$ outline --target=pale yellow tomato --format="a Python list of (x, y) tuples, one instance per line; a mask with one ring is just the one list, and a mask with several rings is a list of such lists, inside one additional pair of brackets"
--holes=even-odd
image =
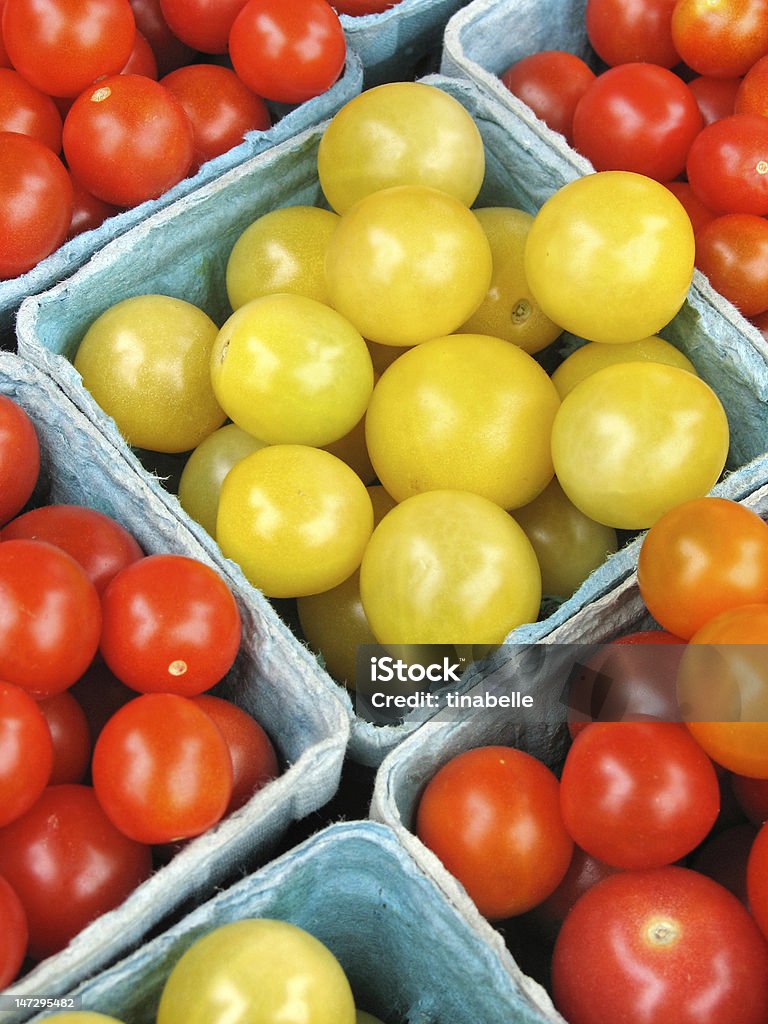
[(664, 512), (689, 499), (704, 496), (716, 482), (725, 465), (729, 442), (728, 420), (716, 393), (701, 379), (683, 369), (657, 363), (622, 363), (599, 370), (577, 385), (563, 401), (553, 424), (552, 451), (556, 475), (567, 496), (584, 514), (597, 521), (619, 529), (638, 530), (650, 527)]
[(378, 641), (387, 646), (444, 644), (467, 649), (497, 645), (517, 626), (537, 618), (541, 594), (541, 576), (535, 552), (520, 526), (499, 506), (478, 495), (463, 491), (440, 490), (421, 493), (398, 504), (379, 522), (366, 549), (360, 571), (361, 596), (366, 616)]
[(223, 553), (241, 566), (246, 577), (269, 597), (295, 597), (322, 592), (338, 585), (358, 568), (373, 527), (372, 501), (358, 475), (339, 459), (324, 450), (302, 445), (275, 445), (262, 448), (237, 463), (227, 475), (222, 486), (217, 519), (216, 538)]
[(398, 502), (419, 492), (445, 488), (473, 491), (507, 509), (526, 504), (542, 491), (552, 477), (551, 438), (552, 423), (560, 403), (556, 390), (547, 374), (530, 355), (505, 340), (483, 335), (458, 334), (430, 340), (404, 354), (385, 371), (375, 388), (365, 419), (368, 451), (380, 482)]
[(479, 305), (487, 291), (491, 276), (492, 263), (489, 243), (476, 217), (458, 200), (443, 192), (421, 186), (403, 186), (379, 191), (363, 199), (343, 215), (326, 253), (326, 277), (331, 305), (351, 321), (366, 339), (403, 348), (456, 330)]
[(368, 348), (357, 330), (340, 314), (316, 300), (297, 295), (279, 294), (251, 300), (232, 314), (216, 337), (211, 354), (210, 371), (214, 392), (229, 417), (243, 429), (269, 444), (293, 443), (323, 446), (344, 436), (359, 422), (368, 404), (373, 385), (373, 368)]
[(535, 216), (525, 245), (525, 271), (529, 286), (544, 313), (568, 331), (589, 341), (613, 343), (635, 341), (656, 333), (672, 319), (684, 303), (693, 276), (695, 244), (690, 219), (681, 203), (665, 186), (640, 174), (623, 171), (604, 171), (586, 175), (563, 186), (548, 199)]
[(222, 483), (230, 469), (241, 459), (264, 446), (263, 442), (244, 431), (234, 423), (230, 423), (213, 432), (192, 452), (181, 473), (178, 489), (178, 497), (181, 505), (190, 517), (204, 527), (209, 534), (215, 536), (217, 511)]
[(488, 239), (491, 248), (493, 267), (491, 282), (487, 293), (480, 306), (461, 327), (462, 332), (487, 334), (503, 338), (532, 354), (543, 350), (562, 333), (562, 328), (551, 320), (542, 312), (527, 283), (524, 266), (525, 242), (533, 219), (532, 215), (520, 209), (500, 207), (480, 208), (474, 212)]
[(589, 575), (604, 562), (608, 555), (618, 550), (616, 531), (585, 516), (566, 496), (557, 480), (553, 480), (533, 502), (514, 511), (514, 518), (524, 530), (536, 553), (542, 576), (542, 590), (544, 595), (564, 599), (570, 597)]
[(174, 453), (192, 450), (206, 437), (225, 422), (226, 416), (217, 401), (211, 384), (209, 364), (218, 329), (204, 311), (184, 300), (152, 293), (127, 299), (110, 307), (91, 324), (77, 350), (73, 364), (82, 376), (84, 385), (104, 411), (111, 415), (128, 444), (159, 452)]
[(581, 381), (598, 370), (617, 363), (650, 361), (678, 367), (695, 374), (695, 367), (680, 350), (660, 337), (654, 335), (637, 341), (620, 344), (588, 343), (576, 349), (553, 372), (552, 379), (562, 399)]
[(322, 137), (318, 152), (318, 172), (322, 188), (332, 208), (341, 214), (360, 199), (376, 191), (398, 185), (426, 185), (449, 193), (468, 206), (475, 200), (483, 180), (485, 169), (485, 156), (482, 138), (473, 118), (457, 100), (435, 86), (413, 82), (395, 82), (366, 90), (346, 104), (331, 120)]
[(260, 217), (242, 232), (231, 251), (226, 268), (226, 287), (231, 307), (235, 310), (250, 300), (267, 294), (284, 293), (299, 294), (327, 304), (324, 263), (327, 244), (338, 222), (338, 215), (317, 207), (298, 205), (274, 210)]
[(247, 918), (219, 926), (194, 941), (174, 966), (163, 988), (157, 1014), (157, 1024), (338, 1024), (355, 1024), (354, 998), (342, 966), (326, 946), (304, 929), (280, 920)]

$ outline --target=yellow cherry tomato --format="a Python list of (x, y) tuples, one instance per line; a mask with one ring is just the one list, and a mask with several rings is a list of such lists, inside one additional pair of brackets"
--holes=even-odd
[(371, 356), (362, 337), (343, 316), (316, 300), (297, 295), (279, 294), (251, 300), (232, 314), (216, 337), (211, 354), (210, 371), (214, 392), (229, 417), (243, 429), (269, 444), (293, 443), (323, 446), (346, 435), (363, 416), (374, 384)]
[(375, 530), (366, 549), (360, 571), (360, 591), (366, 615), (377, 640), (385, 646), (446, 644), (464, 648), (493, 646), (503, 641), (512, 628), (536, 619), (541, 597), (541, 576), (535, 552), (520, 526), (499, 506), (478, 495), (462, 491), (438, 490), (421, 493), (400, 503), (385, 516)]
[(357, 1010), (356, 1019), (356, 1024), (382, 1024), (380, 1019), (370, 1014), (363, 1011)]
[(525, 271), (529, 286), (544, 313), (568, 331), (587, 340), (613, 343), (635, 341), (656, 333), (674, 317), (684, 303), (693, 275), (695, 244), (690, 219), (678, 199), (662, 184), (635, 172), (605, 171), (584, 176), (565, 185), (546, 201), (534, 218), (525, 246)]
[(493, 267), (490, 287), (480, 306), (461, 327), (462, 332), (487, 334), (502, 338), (517, 345), (528, 353), (534, 354), (545, 348), (562, 333), (562, 329), (543, 313), (528, 286), (524, 266), (525, 242), (534, 216), (524, 211), (512, 208), (495, 207), (478, 209), (474, 211), (488, 239), (491, 248)]
[(216, 538), (223, 553), (241, 566), (246, 577), (268, 597), (295, 597), (322, 592), (338, 585), (358, 568), (373, 527), (372, 503), (363, 483), (351, 468), (325, 450), (299, 445), (274, 445), (258, 450), (236, 464), (227, 475), (222, 486), (217, 519)]
[(264, 446), (263, 442), (244, 431), (233, 422), (214, 431), (192, 452), (181, 473), (178, 489), (179, 502), (190, 517), (201, 525), (211, 536), (215, 536), (217, 511), (222, 483), (230, 469), (241, 459)]
[(552, 379), (562, 399), (579, 383), (598, 370), (617, 363), (649, 361), (678, 367), (696, 374), (695, 368), (685, 355), (674, 346), (656, 335), (638, 341), (620, 344), (588, 343), (578, 348), (568, 356), (552, 374)]
[(460, 201), (443, 192), (421, 186), (401, 186), (377, 192), (361, 200), (342, 217), (326, 253), (326, 276), (331, 305), (347, 318), (368, 340), (394, 346), (411, 346), (457, 329), (480, 304), (490, 284), (492, 264), (490, 247), (478, 220)]
[(275, 1024), (355, 1024), (356, 1013), (350, 985), (339, 962), (325, 945), (304, 929), (279, 920), (248, 918), (219, 926), (194, 941), (173, 967), (163, 989), (157, 1013), (157, 1024)]
[(648, 362), (618, 364), (601, 369), (577, 385), (563, 401), (553, 424), (552, 450), (556, 476), (570, 500), (590, 518), (616, 528), (634, 530), (649, 528), (667, 510), (691, 498), (704, 496), (716, 482), (725, 465), (729, 442), (728, 419), (716, 394), (703, 380), (681, 368)]
[(328, 301), (324, 270), (325, 250), (338, 221), (338, 215), (320, 208), (298, 205), (272, 211), (258, 218), (240, 235), (231, 252), (226, 266), (226, 287), (231, 307), (235, 310), (250, 300), (267, 294), (286, 293), (300, 294), (324, 303)]
[(398, 82), (382, 85), (365, 91), (347, 103), (331, 120), (322, 137), (318, 152), (318, 172), (322, 188), (332, 208), (341, 213), (372, 192), (398, 185), (424, 185), (450, 193), (468, 207), (475, 200), (484, 177), (485, 157), (482, 137), (472, 117), (458, 101), (435, 86), (412, 82)]
[(457, 334), (427, 341), (398, 358), (377, 382), (366, 416), (366, 434), (370, 458), (381, 483), (398, 502), (418, 492), (448, 488), (475, 492), (507, 509), (525, 505), (541, 492), (552, 477), (551, 438), (552, 423), (560, 403), (556, 390), (547, 374), (530, 355), (505, 340), (483, 335)]
[(104, 411), (110, 415), (129, 444), (158, 452), (175, 453), (192, 450), (206, 437), (225, 422), (226, 416), (217, 401), (211, 385), (209, 364), (218, 329), (204, 311), (186, 301), (162, 295), (143, 295), (121, 301), (103, 312), (88, 329), (77, 350), (73, 364), (82, 376), (84, 385)]
[(543, 595), (567, 600), (590, 574), (604, 562), (608, 555), (616, 551), (618, 546), (616, 531), (587, 517), (568, 499), (557, 480), (553, 479), (540, 495), (527, 505), (514, 511), (514, 517), (526, 534), (534, 549), (541, 569)]

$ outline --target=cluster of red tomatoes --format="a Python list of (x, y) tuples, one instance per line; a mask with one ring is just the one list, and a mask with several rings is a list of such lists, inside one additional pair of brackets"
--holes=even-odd
[(25, 273), (74, 234), (94, 227), (119, 210), (158, 197), (206, 162), (240, 143), (247, 132), (269, 128), (270, 114), (265, 101), (298, 104), (329, 89), (342, 71), (346, 54), (345, 36), (336, 12), (326, 0), (304, 0), (286, 5), (276, 0), (228, 0), (220, 5), (191, 0), (45, 0), (3, 0), (0, 39), (0, 281)]
[(645, 174), (666, 184), (687, 208), (696, 234), (696, 265), (718, 290), (761, 328), (768, 305), (768, 17), (767, 0), (718, 0), (704, 4), (691, 0), (646, 0), (630, 4), (616, 0), (589, 0), (586, 6), (586, 31), (593, 50), (608, 68), (596, 74), (579, 56), (559, 51), (540, 52), (516, 62), (501, 76), (505, 84), (600, 170), (621, 169)]
[[(494, 921), (516, 916), (528, 942), (547, 942), (552, 956), (545, 971), (557, 1007), (571, 1024), (607, 1024), (619, 1019), (631, 1024), (664, 1017), (677, 1022), (762, 1022), (768, 1014), (768, 783), (768, 726), (753, 691), (765, 691), (765, 666), (755, 645), (764, 640), (768, 615), (768, 526), (756, 513), (735, 502), (709, 497), (684, 503), (660, 518), (647, 534), (640, 555), (639, 584), (644, 601), (663, 629), (631, 634), (602, 647), (570, 681), (568, 720), (571, 742), (558, 778), (542, 761), (516, 748), (495, 746), (472, 749), (449, 760), (427, 784), (417, 809), (416, 832), (466, 888), (481, 912)], [(703, 705), (712, 698), (704, 659), (718, 653), (715, 704)]]
[(168, 857), (167, 845), (198, 835), (245, 802), (279, 771), (275, 751), (261, 726), (236, 705), (206, 692), (226, 675), (240, 648), (241, 624), (238, 606), (228, 587), (210, 567), (190, 557), (170, 554), (145, 555), (134, 537), (116, 521), (96, 510), (71, 505), (45, 505), (21, 512), (36, 485), (41, 455), (32, 420), (13, 400), (3, 396), (0, 411), (0, 803), (0, 988), (15, 977), (26, 957), (37, 961), (60, 950), (92, 919), (118, 905), (153, 869), (153, 848)]

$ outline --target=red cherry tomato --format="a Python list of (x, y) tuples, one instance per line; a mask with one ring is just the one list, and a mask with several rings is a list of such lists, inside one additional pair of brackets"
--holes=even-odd
[(709, 280), (713, 287), (732, 303), (748, 318), (768, 309), (768, 222), (764, 217), (743, 213), (735, 213), (716, 217), (699, 230), (696, 236), (696, 266)]
[(416, 834), (465, 888), (480, 912), (490, 919), (500, 919), (525, 912), (547, 897), (562, 882), (574, 848), (561, 820), (557, 778), (541, 761), (517, 749), (490, 745), (467, 751), (449, 760), (431, 779), (418, 802)]
[(706, 4), (697, 0), (677, 0), (673, 11), (671, 27), (673, 41), (684, 63), (701, 75), (728, 78), (744, 75), (757, 60), (768, 52), (768, 0), (707, 0)]
[(20, 539), (0, 542), (0, 678), (34, 693), (50, 695), (66, 690), (88, 667), (98, 647), (101, 623), (101, 608), (97, 592), (79, 564), (63, 550), (41, 541)]
[(212, 568), (194, 559), (179, 555), (157, 555), (141, 559), (121, 571), (103, 594), (103, 623), (100, 648), (106, 664), (127, 685), (140, 692), (166, 691), (193, 697), (212, 687), (224, 676), (232, 665), (240, 645), (241, 621), (237, 603), (224, 581)]
[(768, 819), (768, 779), (754, 778), (733, 773), (731, 777), (732, 790), (741, 809), (753, 824), (759, 827)]
[(36, 139), (18, 133), (4, 132), (0, 134), (0, 280), (13, 278), (27, 272), (61, 245), (67, 234), (71, 220), (73, 200), (72, 187), (69, 176), (61, 161), (51, 150)]
[(768, 1015), (768, 947), (745, 907), (726, 889), (705, 876), (685, 868), (671, 866), (654, 870), (619, 872), (598, 883), (580, 898), (566, 919), (556, 941), (552, 965), (554, 1004), (570, 1024), (643, 1024), (664, 1020), (678, 1024), (763, 1024)]
[(768, 55), (756, 62), (739, 82), (734, 101), (734, 113), (768, 114)]
[(574, 841), (592, 855), (612, 866), (628, 869), (658, 867), (671, 863), (689, 853), (703, 840), (715, 822), (719, 808), (719, 785), (712, 763), (680, 724), (663, 722), (598, 722), (587, 725), (575, 738), (564, 762), (560, 790), (563, 821)]
[(697, 196), (706, 206), (718, 213), (740, 212), (761, 215), (768, 214), (768, 118), (754, 114), (735, 114), (714, 122), (703, 129), (691, 145), (686, 166), (689, 183)]
[(0, 67), (0, 132), (14, 132), (30, 136), (49, 148), (57, 155), (61, 149), (62, 118), (52, 98), (28, 83), (16, 70)]
[(83, 781), (89, 766), (91, 750), (90, 732), (84, 711), (70, 690), (39, 701), (39, 707), (46, 720), (53, 744), (53, 764), (49, 784), (78, 783)]
[(21, 510), (31, 496), (38, 479), (40, 464), (40, 446), (33, 422), (21, 406), (8, 396), (0, 395), (0, 526), (6, 523)]
[(18, 687), (0, 681), (0, 826), (7, 825), (29, 809), (39, 797), (49, 782), (53, 763), (53, 742), (44, 714), (30, 695)]
[(192, 62), (195, 56), (195, 51), (184, 43), (172, 32), (165, 19), (160, 6), (160, 0), (130, 0), (137, 28), (148, 41), (156, 58), (159, 75), (164, 75), (176, 68)]
[(684, 207), (689, 216), (695, 234), (706, 224), (717, 216), (698, 199), (688, 182), (678, 181), (672, 181), (663, 183), (678, 199)]
[(16, 977), (23, 963), (27, 948), (28, 932), (26, 917), (23, 906), (14, 890), (7, 880), (0, 876), (0, 920), (4, 926), (0, 930), (0, 989), (6, 988)]
[(5, 48), (2, 36), (2, 13), (5, 0), (0, 0), (0, 67), (12, 67), (12, 64)]
[(18, 516), (0, 532), (0, 540), (25, 539), (45, 541), (64, 550), (80, 564), (98, 592), (102, 594), (115, 575), (121, 570), (145, 555), (133, 536), (115, 520), (98, 510), (76, 505), (54, 504), (37, 508)]
[(229, 54), (236, 73), (256, 94), (266, 99), (289, 104), (301, 103), (328, 90), (342, 73), (346, 54), (345, 37), (337, 15), (326, 0), (248, 0), (234, 21), (229, 36)]
[(158, 74), (157, 60), (149, 43), (142, 33), (136, 31), (133, 48), (127, 62), (121, 70), (120, 74), (139, 74), (157, 81)]
[(72, 183), (74, 195), (72, 215), (67, 239), (98, 227), (108, 218), (118, 213), (118, 208), (94, 196), (82, 187), (76, 180), (72, 178)]
[(206, 694), (193, 698), (194, 703), (208, 714), (220, 730), (228, 746), (232, 762), (233, 774), (232, 794), (225, 814), (229, 814), (243, 805), (260, 789), (279, 774), (277, 755), (267, 734), (260, 724), (241, 708), (221, 698)]
[(0, 831), (0, 872), (14, 888), (25, 909), (29, 928), (29, 955), (36, 961), (59, 951), (86, 925), (100, 915), (118, 906), (151, 872), (151, 850), (121, 834), (108, 820), (90, 787), (79, 785), (49, 786), (28, 812)]
[(227, 50), (229, 33), (235, 19), (247, 0), (160, 0), (160, 5), (164, 18), (175, 35), (194, 50), (212, 54), (224, 54)]
[(639, 61), (653, 63), (669, 69), (679, 62), (680, 58), (672, 40), (671, 25), (672, 13), (676, 0), (586, 0), (585, 21), (588, 38), (593, 48), (603, 61), (610, 66)]
[(161, 83), (175, 96), (185, 111), (192, 125), (194, 142), (194, 168), (241, 143), (247, 132), (268, 129), (271, 122), (268, 108), (261, 98), (257, 96), (228, 68), (210, 64), (195, 64), (175, 70), (163, 78)]
[(535, 114), (553, 130), (563, 135), (572, 144), (572, 126), (575, 107), (587, 88), (596, 76), (583, 59), (564, 51), (549, 50), (531, 54), (515, 62), (502, 73), (501, 80), (505, 86), (532, 109)]
[(768, 828), (764, 823), (760, 828), (752, 844), (747, 860), (746, 877), (747, 897), (750, 908), (757, 923), (764, 935), (768, 936)]
[(118, 710), (104, 727), (95, 745), (92, 762), (93, 783), (100, 803), (115, 826), (127, 836), (144, 843), (161, 844), (199, 835), (222, 818), (229, 803), (233, 782), (232, 762), (225, 739), (210, 717), (189, 699), (168, 693), (153, 693), (138, 697)]
[(5, 46), (14, 67), (30, 82), (43, 92), (52, 96), (75, 97), (98, 77), (118, 73), (128, 59), (134, 43), (135, 21), (128, 0), (33, 0), (6, 0), (3, 11), (2, 29)]
[(552, 894), (532, 909), (526, 916), (526, 919), (542, 937), (554, 939), (565, 918), (581, 895), (604, 878), (620, 870), (596, 859), (578, 847), (574, 846), (572, 858), (564, 878)]
[(159, 196), (183, 179), (191, 168), (193, 156), (193, 135), (189, 120), (175, 97), (159, 83), (140, 75), (118, 75), (102, 80), (85, 90), (74, 102), (65, 119), (63, 131), (63, 149), (72, 173), (88, 191), (108, 203), (122, 207), (130, 207)]
[(591, 83), (576, 106), (573, 119), (574, 147), (589, 159), (597, 170), (625, 170), (644, 174), (662, 182), (672, 180), (683, 171), (690, 146), (703, 127), (703, 120), (696, 101), (687, 85), (672, 71), (651, 63), (630, 63), (608, 69)]
[(732, 115), (735, 111), (735, 104), (737, 93), (742, 82), (742, 78), (717, 78), (710, 76), (697, 76), (687, 83), (697, 102), (705, 124), (709, 124), (724, 117)]

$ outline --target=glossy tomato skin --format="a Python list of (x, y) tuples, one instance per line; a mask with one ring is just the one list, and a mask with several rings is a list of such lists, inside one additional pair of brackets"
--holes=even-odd
[(84, 926), (101, 914), (118, 906), (151, 872), (151, 854), (149, 848), (126, 838), (110, 823), (89, 786), (63, 785), (49, 787), (27, 813), (0, 831), (0, 871), (14, 887), (26, 911), (29, 927), (29, 956), (41, 959), (61, 950)]
[(109, 818), (123, 834), (140, 843), (162, 844), (199, 835), (220, 820), (229, 804), (233, 782), (232, 760), (224, 737), (211, 718), (188, 698), (168, 693), (149, 693), (136, 698), (119, 709), (103, 728), (95, 745), (92, 762), (93, 784), (100, 803)]
[(106, 202), (119, 207), (130, 207), (161, 195), (184, 178), (192, 167), (194, 147), (192, 126), (179, 101), (161, 84), (141, 75), (115, 75), (98, 81), (78, 96), (65, 118), (63, 132), (63, 150), (72, 173), (89, 192)]
[(560, 816), (557, 777), (541, 762), (516, 748), (489, 746), (467, 751), (449, 760), (430, 780), (419, 801), (416, 820), (416, 835), (463, 885), (482, 914), (491, 919), (500, 919), (525, 912), (549, 895), (561, 881), (570, 863), (573, 847)]
[(231, 667), (238, 652), (241, 638), (241, 621), (238, 606), (229, 588), (215, 570), (196, 559), (174, 554), (156, 554), (139, 559), (120, 571), (113, 579), (103, 595), (103, 624), (99, 649), (108, 666), (125, 683), (140, 692), (168, 691), (185, 696), (197, 695), (215, 685)]
[(40, 447), (34, 424), (24, 409), (8, 396), (4, 395), (0, 397), (0, 527), (20, 512), (32, 494), (38, 478), (40, 466)]
[(184, 43), (171, 30), (163, 14), (159, 0), (130, 0), (136, 24), (137, 30), (142, 33), (149, 43), (155, 56), (159, 75), (164, 75), (178, 67), (191, 63), (195, 56), (195, 50)]
[(166, 22), (177, 38), (192, 49), (213, 54), (226, 54), (230, 30), (235, 19), (245, 5), (246, 0), (160, 0), (159, 6)]
[(119, 212), (118, 208), (94, 196), (80, 185), (75, 179), (71, 178), (73, 189), (73, 209), (67, 240), (86, 231), (96, 229), (108, 218)]
[(768, 309), (768, 221), (763, 217), (745, 213), (733, 213), (715, 218), (701, 228), (696, 237), (696, 265), (709, 280), (713, 287), (732, 303), (747, 317), (754, 316)]
[(49, 782), (50, 786), (66, 783), (80, 783), (84, 781), (90, 760), (91, 748), (91, 738), (87, 718), (80, 704), (70, 691), (65, 691), (59, 694), (42, 699), (38, 703), (47, 723), (53, 743), (53, 762)]
[(13, 132), (2, 132), (0, 136), (0, 280), (13, 278), (27, 272), (61, 245), (68, 233), (73, 207), (73, 190), (69, 176), (61, 161), (51, 150), (36, 139)]
[(22, 904), (14, 890), (7, 880), (0, 876), (0, 919), (3, 923), (3, 928), (0, 932), (0, 988), (5, 988), (13, 981), (22, 965), (27, 950), (28, 932), (25, 912)]
[(724, 117), (729, 116), (735, 112), (735, 104), (742, 82), (742, 78), (717, 78), (710, 76), (698, 76), (688, 81), (688, 86), (696, 99), (705, 124), (709, 124)]
[(506, 69), (500, 77), (504, 85), (531, 108), (535, 114), (553, 130), (563, 135), (569, 143), (573, 142), (572, 128), (574, 111), (580, 99), (595, 77), (595, 72), (579, 57), (566, 51), (541, 51), (522, 58)]
[(590, 44), (605, 63), (611, 66), (637, 61), (650, 62), (666, 68), (672, 68), (680, 59), (672, 39), (671, 23), (673, 9), (677, 0), (587, 0), (585, 11), (585, 25)]
[(703, 120), (695, 98), (686, 84), (672, 71), (650, 63), (628, 63), (606, 70), (590, 84), (576, 106), (573, 119), (573, 138), (575, 148), (589, 159), (597, 171), (618, 170), (633, 171), (664, 182), (674, 179), (683, 171), (690, 146), (703, 126)]
[(98, 77), (118, 73), (130, 56), (135, 37), (135, 20), (128, 0), (91, 0), (86, 4), (78, 0), (5, 0), (2, 19), (3, 39), (14, 67), (29, 81), (42, 91), (55, 97), (75, 97)]
[(717, 213), (749, 213), (760, 216), (768, 214), (768, 118), (758, 114), (734, 114), (720, 119), (705, 127), (690, 146), (686, 166), (686, 173), (692, 189), (702, 203)]
[(294, 104), (303, 102), (328, 90), (342, 73), (346, 55), (345, 37), (337, 14), (325, 0), (249, 0), (236, 16), (229, 34), (229, 54), (236, 73), (258, 95), (277, 102)]
[(100, 600), (94, 586), (78, 563), (64, 551), (45, 542), (33, 540), (10, 540), (0, 545), (0, 678), (33, 692), (49, 695), (66, 689), (79, 678), (89, 665), (98, 647), (101, 624)]
[(551, 968), (555, 1006), (571, 1024), (648, 1024), (662, 1019), (687, 1024), (760, 1024), (768, 1013), (768, 947), (746, 909), (732, 893), (705, 876), (685, 868), (671, 866), (652, 870), (619, 872), (599, 882), (579, 899), (566, 919), (556, 941)]
[(56, 105), (50, 97), (27, 82), (17, 71), (0, 67), (0, 131), (9, 131), (31, 136), (50, 148), (56, 154), (60, 153), (61, 145), (62, 118)]
[(39, 507), (17, 517), (0, 532), (0, 540), (25, 539), (45, 541), (66, 551), (80, 564), (101, 596), (111, 579), (123, 568), (142, 557), (144, 553), (135, 538), (115, 520), (100, 511), (82, 506), (63, 504), (53, 504)]
[(8, 824), (27, 811), (42, 793), (50, 779), (53, 763), (53, 743), (44, 714), (30, 695), (18, 687), (0, 681), (0, 826)]
[(717, 777), (711, 762), (682, 726), (673, 722), (592, 722), (577, 735), (566, 757), (561, 778), (560, 794), (563, 821), (574, 841), (590, 854), (613, 866), (628, 869), (662, 867), (686, 855), (705, 838), (717, 818), (720, 799)]
[(768, 52), (768, 2), (764, 0), (708, 0), (704, 5), (697, 0), (677, 0), (672, 15), (671, 29), (673, 41), (683, 62), (699, 74), (725, 78), (744, 75), (755, 62)]

